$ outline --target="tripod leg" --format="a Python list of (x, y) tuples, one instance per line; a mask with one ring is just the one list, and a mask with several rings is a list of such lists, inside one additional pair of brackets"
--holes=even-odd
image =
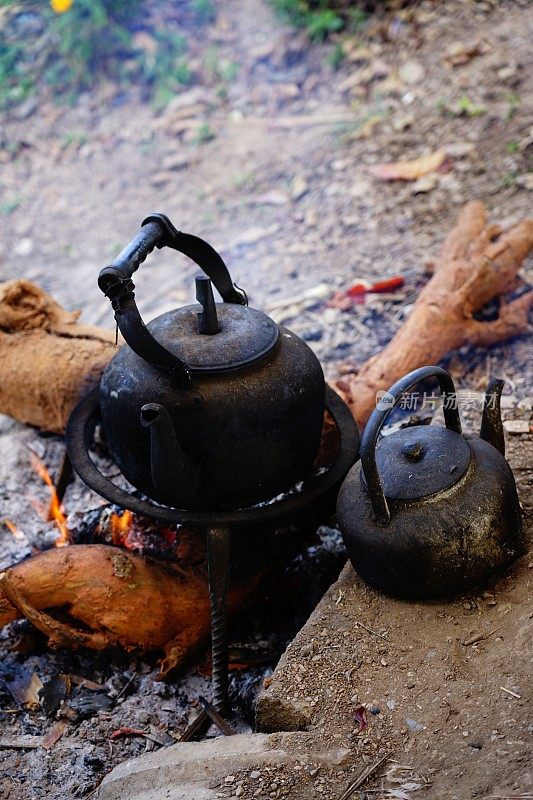
[(207, 555), (209, 586), (211, 609), (212, 653), (213, 705), (220, 714), (228, 713), (228, 650), (227, 627), (227, 595), (231, 548), (231, 532), (229, 528), (210, 528), (207, 533)]

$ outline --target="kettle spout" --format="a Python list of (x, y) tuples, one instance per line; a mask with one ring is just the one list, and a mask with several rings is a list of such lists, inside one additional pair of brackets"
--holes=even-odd
[(141, 424), (150, 430), (151, 446), (151, 470), (152, 482), (156, 490), (164, 501), (173, 504), (180, 483), (187, 483), (189, 492), (195, 494), (198, 487), (199, 469), (184, 452), (180, 445), (168, 410), (163, 406), (157, 403), (150, 403), (143, 406), (140, 413)]
[(489, 382), (485, 395), (483, 413), (480, 433), (480, 437), (492, 445), (505, 457), (505, 444), (500, 405), (502, 392), (504, 385), (504, 381), (493, 377)]

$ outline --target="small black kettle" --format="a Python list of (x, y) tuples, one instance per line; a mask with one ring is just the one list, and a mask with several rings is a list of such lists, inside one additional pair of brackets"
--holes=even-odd
[[(175, 508), (213, 510), (251, 505), (290, 488), (310, 470), (319, 448), (325, 404), (325, 381), (319, 361), (305, 342), (261, 312), (248, 307), (246, 294), (233, 283), (223, 259), (210, 245), (198, 237), (178, 231), (164, 214), (153, 214), (143, 221), (141, 230), (111, 265), (101, 271), (97, 283), (112, 303), (116, 321), (125, 341), (103, 373), (100, 385), (100, 409), (110, 451), (127, 480), (151, 499)], [(205, 274), (195, 279), (198, 304), (170, 311), (145, 325), (136, 306), (132, 275), (153, 249), (165, 246), (182, 252), (198, 264)], [(211, 280), (225, 302), (215, 304)]]
[[(513, 475), (504, 455), (504, 442), (500, 411), (500, 399), (504, 381), (492, 379), (486, 392), (480, 437), (463, 437), (454, 384), (451, 377), (443, 368), (429, 366), (415, 370), (393, 385), (380, 401), (367, 423), (361, 442), (361, 461), (351, 469), (340, 490), (337, 505), (337, 518), (350, 559), (355, 569), (368, 584), (392, 596), (409, 599), (445, 597), (471, 589), (502, 569), (523, 552), (520, 509)], [(442, 393), (446, 427), (421, 425), (405, 428), (385, 437), (376, 445), (379, 433), (390, 412), (404, 394), (420, 381), (431, 377), (437, 377)]]

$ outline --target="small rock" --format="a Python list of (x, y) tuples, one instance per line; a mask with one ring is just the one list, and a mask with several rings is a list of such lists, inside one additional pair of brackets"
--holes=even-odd
[(525, 174), (517, 176), (515, 180), (516, 185), (520, 186), (524, 188), (529, 191), (533, 191), (533, 171)]
[(28, 237), (23, 237), (25, 238), (20, 239), (14, 247), (13, 252), (16, 256), (23, 257), (29, 256), (32, 253), (34, 244), (32, 239)]
[(412, 85), (419, 83), (425, 77), (425, 70), (421, 63), (411, 60), (406, 62), (400, 67), (399, 72), (400, 80), (407, 84)]
[(476, 148), (474, 144), (470, 142), (454, 142), (445, 146), (444, 148), (448, 156), (455, 158), (471, 157), (476, 155)]
[(238, 785), (235, 791), (235, 795), (236, 797), (240, 797), (244, 794), (244, 790), (242, 785)]
[(160, 187), (166, 185), (172, 178), (172, 174), (168, 171), (163, 172), (159, 172), (152, 175), (149, 179), (150, 184), (155, 187)]
[(274, 189), (257, 196), (254, 200), (254, 204), (264, 205), (281, 206), (286, 205), (289, 201), (289, 196), (284, 191)]
[(34, 96), (30, 96), (25, 101), (20, 104), (14, 113), (15, 118), (22, 120), (27, 118), (33, 114), (37, 110), (38, 104), (38, 99)]
[(256, 770), (255, 770), (250, 773), (250, 779), (253, 780), (257, 780), (259, 779), (261, 775), (260, 771)]
[(392, 126), (395, 131), (400, 132), (412, 127), (415, 122), (415, 118), (413, 114), (408, 113), (395, 118), (392, 122)]
[(406, 724), (409, 729), (413, 732), (421, 732), (426, 727), (420, 723), (419, 723), (412, 719), (408, 718), (406, 720)]
[(503, 425), (505, 431), (511, 434), (520, 434), (529, 432), (529, 422), (526, 420), (504, 420)]
[(396, 706), (396, 704), (395, 700), (391, 698), (386, 701), (386, 704), (390, 711), (391, 710), (395, 710)]
[(235, 782), (235, 775), (229, 775), (225, 777), (225, 782), (229, 784)]
[(298, 201), (300, 199), (308, 192), (309, 188), (308, 184), (306, 180), (303, 176), (296, 176), (293, 180), (291, 186), (290, 193), (291, 197), (294, 201)]
[(438, 178), (435, 174), (431, 174), (423, 177), (419, 179), (413, 184), (411, 188), (411, 192), (413, 195), (427, 193), (431, 191), (437, 187), (439, 182)]
[(190, 155), (186, 154), (173, 154), (164, 159), (163, 166), (165, 170), (180, 170), (185, 168), (191, 163), (191, 159)]

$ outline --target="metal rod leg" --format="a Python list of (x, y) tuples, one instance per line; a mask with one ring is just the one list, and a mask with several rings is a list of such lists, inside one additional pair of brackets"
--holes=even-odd
[(212, 659), (213, 705), (220, 714), (228, 713), (228, 649), (227, 626), (227, 597), (231, 547), (231, 532), (229, 528), (209, 528), (207, 535), (207, 555), (210, 601), (211, 607)]

